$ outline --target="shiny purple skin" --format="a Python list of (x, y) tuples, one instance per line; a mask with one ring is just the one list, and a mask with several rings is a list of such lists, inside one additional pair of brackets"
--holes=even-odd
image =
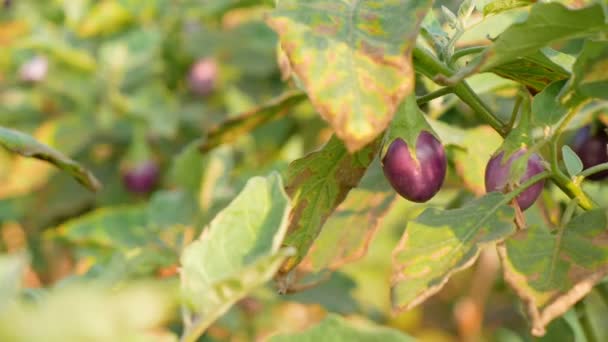
[(447, 162), (444, 149), (440, 142), (430, 133), (423, 131), (418, 137), (416, 145), (416, 161), (411, 155), (406, 142), (399, 138), (395, 139), (390, 145), (383, 159), (383, 169), (386, 177), (394, 189), (398, 193), (406, 199), (415, 202), (422, 203), (427, 201), (433, 197), (440, 189), (445, 178)]
[[(599, 164), (608, 162), (608, 136), (603, 126), (593, 135), (590, 126), (585, 126), (578, 131), (574, 139), (573, 149), (582, 161), (584, 169), (586, 169)], [(602, 171), (587, 177), (587, 179), (599, 181), (608, 177), (608, 171)]]
[(197, 61), (191, 68), (188, 77), (188, 84), (191, 91), (200, 96), (205, 96), (210, 94), (215, 87), (216, 80), (218, 75), (218, 67), (216, 62), (210, 58), (206, 58)]
[(123, 175), (123, 183), (128, 191), (139, 194), (144, 194), (152, 191), (156, 184), (159, 176), (159, 169), (157, 164), (151, 160), (138, 165), (135, 167), (127, 170)]
[[(511, 163), (526, 152), (522, 149), (514, 153), (506, 163), (502, 162), (504, 151), (490, 159), (486, 167), (485, 174), (485, 182), (486, 192), (498, 191), (502, 192), (506, 191), (506, 186), (509, 176)], [(516, 200), (521, 210), (525, 210), (531, 206), (537, 199), (541, 193), (544, 186), (544, 180), (541, 180), (528, 188), (519, 195)], [(544, 171), (541, 158), (536, 154), (532, 154), (528, 160), (526, 171), (519, 181), (520, 184), (526, 181), (532, 177)]]

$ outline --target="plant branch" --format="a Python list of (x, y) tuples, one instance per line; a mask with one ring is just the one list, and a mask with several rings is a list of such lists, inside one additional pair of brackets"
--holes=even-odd
[[(481, 117), (500, 134), (504, 137), (507, 133), (506, 126), (490, 111), (488, 107), (476, 94), (465, 81), (460, 81), (452, 87), (454, 93), (464, 102), (468, 105)], [(415, 66), (419, 72), (433, 80), (437, 75), (453, 76), (455, 72), (422, 48), (417, 46), (414, 50), (413, 54), (415, 62)]]
[(475, 46), (473, 47), (469, 47), (460, 49), (454, 52), (454, 55), (453, 53), (450, 63), (454, 63), (459, 59), (465, 56), (482, 52), (486, 47), (484, 46)]
[(417, 103), (419, 106), (423, 104), (427, 103), (435, 99), (443, 96), (449, 94), (453, 93), (453, 89), (450, 87), (444, 87), (432, 92), (417, 98)]
[(589, 168), (583, 171), (578, 175), (582, 177), (583, 178), (585, 178), (594, 174), (600, 172), (608, 170), (608, 163), (602, 163)]

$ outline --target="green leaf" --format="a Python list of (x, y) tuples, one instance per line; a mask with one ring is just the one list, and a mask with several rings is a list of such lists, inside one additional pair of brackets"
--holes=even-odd
[(541, 91), (550, 83), (556, 81), (563, 80), (569, 77), (570, 73), (567, 68), (568, 66), (568, 61), (573, 62), (572, 57), (547, 48), (536, 52), (530, 55), (502, 64), (491, 69), (490, 71), (505, 78), (513, 80), (537, 91)]
[(293, 208), (290, 217), (289, 229), (284, 244), (295, 248), (297, 252), (281, 269), (282, 274), (287, 273), (297, 265), (306, 254), (314, 241), (321, 231), (323, 225), (329, 216), (346, 197), (349, 191), (357, 185), (373, 158), (377, 142), (354, 154), (349, 154), (344, 144), (334, 135), (322, 149), (293, 162), (289, 165), (286, 190), (292, 200)]
[(575, 152), (567, 145), (562, 145), (562, 153), (565, 165), (569, 175), (573, 177), (579, 174), (583, 169), (583, 163)]
[(608, 340), (608, 328), (604, 323), (605, 317), (608, 317), (608, 303), (605, 297), (601, 295), (598, 290), (592, 290), (587, 296), (583, 302), (583, 308), (584, 316), (589, 328), (589, 333), (591, 333), (590, 340), (597, 341), (604, 341)]
[(478, 196), (485, 194), (485, 185), (484, 180), (486, 167), (489, 160), (502, 143), (502, 139), (500, 135), (489, 126), (481, 126), (476, 128), (467, 130), (460, 145), (465, 150), (455, 149), (453, 157), (457, 173), (464, 180), (464, 185)]
[(325, 269), (336, 270), (344, 264), (353, 262), (364, 256), (378, 228), (383, 217), (388, 211), (396, 199), (396, 194), (384, 176), (378, 156), (376, 157), (361, 180), (359, 185), (350, 191), (345, 199), (330, 216), (324, 224), (321, 232), (298, 269), (309, 271), (320, 272)]
[(469, 203), (461, 208), (443, 211), (433, 208), (427, 209), (417, 218), (409, 223), (401, 240), (393, 253), (392, 301), (395, 308), (399, 310), (412, 308), (441, 289), (453, 274), (472, 265), (483, 247), (499, 242), (514, 232), (515, 228), (513, 222), (514, 210), (508, 206), (505, 195), (494, 192)]
[(483, 12), (484, 16), (492, 14), (496, 14), (505, 11), (515, 8), (527, 6), (535, 3), (535, 0), (496, 0), (486, 4), (483, 8)]
[(558, 99), (558, 95), (566, 82), (567, 81), (558, 81), (551, 84), (541, 92), (534, 96), (532, 103), (532, 123), (538, 126), (552, 126), (561, 120), (563, 116), (567, 113), (568, 109), (561, 104)]
[(376, 2), (350, 0), (339, 2), (328, 0), (279, 0), (275, 11), (267, 19), (270, 26), (279, 34), (281, 44), (289, 59), (293, 70), (303, 84), (315, 108), (331, 125), (339, 137), (344, 141), (350, 152), (360, 149), (372, 141), (386, 128), (402, 99), (414, 90), (414, 72), (411, 60), (411, 53), (417, 36), (420, 23), (433, 2), (428, 0)]
[(12, 255), (4, 255), (0, 256), (0, 314), (9, 308), (17, 296), (20, 289), (26, 264), (26, 256), (19, 254)]
[(576, 217), (554, 234), (545, 227), (533, 226), (517, 233), (498, 249), (503, 262), (506, 281), (511, 285), (526, 304), (534, 335), (543, 335), (547, 324), (564, 313), (575, 303), (582, 298), (600, 281), (608, 274), (608, 244), (607, 233), (608, 221), (604, 210), (593, 210)]
[(79, 216), (60, 225), (56, 230), (57, 235), (75, 244), (83, 244), (115, 249), (125, 250), (144, 245), (146, 240), (154, 239), (153, 232), (147, 229), (146, 208), (141, 206), (128, 207), (110, 207), (99, 209), (85, 215)]
[(196, 317), (194, 322), (188, 325), (183, 337), (187, 341), (194, 340), (215, 320), (228, 310), (233, 304), (255, 288), (263, 284), (272, 277), (286, 257), (292, 254), (291, 249), (281, 249), (281, 244), (287, 229), (288, 214), (291, 207), (289, 199), (284, 191), (280, 177), (275, 173), (265, 178), (257, 177), (250, 179), (241, 193), (222, 211), (215, 217), (199, 239), (188, 246), (184, 251), (181, 258), (182, 270), (182, 287), (183, 293)]
[(487, 71), (496, 66), (515, 60), (533, 53), (537, 50), (557, 41), (587, 36), (608, 29), (601, 5), (597, 4), (579, 9), (570, 9), (559, 3), (553, 2), (549, 3), (538, 3), (532, 6), (529, 16), (525, 21), (514, 24), (505, 30), (487, 50), (481, 71)]
[(563, 102), (574, 102), (581, 97), (587, 97), (608, 100), (608, 76), (606, 72), (608, 69), (608, 40), (601, 41), (587, 40), (584, 44), (583, 48), (576, 61), (573, 68), (573, 76), (566, 87), (568, 87), (561, 97)]
[(330, 314), (320, 323), (313, 327), (303, 332), (290, 334), (277, 335), (270, 338), (269, 342), (302, 342), (323, 341), (340, 342), (338, 341), (361, 342), (398, 342), (415, 341), (415, 339), (396, 330), (367, 323), (350, 322), (334, 314)]
[(39, 142), (29, 135), (10, 129), (0, 127), (0, 145), (13, 152), (23, 156), (43, 160), (51, 163), (70, 174), (79, 182), (86, 187), (94, 191), (100, 190), (101, 185), (92, 173), (76, 162), (68, 158), (60, 152), (55, 150), (50, 147)]
[(215, 128), (211, 129), (200, 145), (200, 151), (207, 152), (214, 148), (223, 144), (229, 144), (245, 134), (262, 125), (268, 122), (279, 118), (285, 115), (296, 105), (306, 99), (306, 95), (298, 91), (289, 91), (263, 105), (246, 112), (228, 120)]
[(63, 341), (148, 341), (154, 338), (150, 331), (154, 331), (161, 336), (173, 335), (161, 327), (171, 317), (175, 306), (176, 299), (174, 287), (145, 284), (132, 284), (113, 291), (97, 286), (63, 286), (44, 294), (35, 302), (19, 301), (0, 314), (0, 340), (17, 342), (40, 341), (58, 342)]

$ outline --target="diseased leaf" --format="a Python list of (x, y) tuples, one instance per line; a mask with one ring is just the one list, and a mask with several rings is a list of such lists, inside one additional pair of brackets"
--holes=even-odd
[(537, 50), (557, 41), (589, 35), (608, 29), (601, 5), (597, 4), (579, 9), (569, 9), (563, 5), (555, 2), (549, 3), (537, 3), (532, 7), (528, 17), (525, 21), (514, 24), (507, 28), (486, 51), (485, 58), (481, 71), (487, 71), (499, 65), (516, 60), (523, 56), (528, 56)]
[(0, 127), (0, 145), (13, 152), (21, 155), (27, 157), (43, 160), (53, 164), (59, 168), (69, 173), (80, 183), (91, 190), (96, 191), (100, 189), (101, 185), (92, 173), (76, 162), (70, 159), (58, 151), (46, 145), (39, 142), (29, 135), (13, 130), (2, 127)]
[(576, 61), (573, 68), (573, 75), (561, 97), (562, 102), (573, 103), (582, 98), (587, 97), (608, 100), (608, 73), (605, 71), (608, 70), (608, 41), (605, 40), (601, 41), (587, 40), (584, 44), (583, 48)]
[(267, 19), (270, 26), (279, 34), (281, 44), (288, 57), (293, 71), (302, 82), (315, 108), (332, 126), (336, 133), (345, 143), (349, 151), (359, 150), (372, 141), (385, 129), (402, 99), (414, 90), (414, 74), (411, 59), (411, 52), (417, 36), (420, 23), (431, 5), (431, 0), (401, 0), (388, 2), (313, 0), (279, 0), (275, 11)]
[(529, 317), (532, 323), (532, 334), (539, 336), (544, 334), (547, 324), (564, 313), (591, 290), (593, 286), (604, 278), (608, 273), (608, 222), (605, 210), (593, 210), (582, 214), (571, 220), (565, 227), (554, 234), (545, 227), (533, 226), (518, 232), (499, 248), (506, 280), (523, 300), (526, 304)]
[(567, 145), (562, 145), (562, 153), (565, 165), (569, 175), (573, 178), (575, 176), (583, 170), (583, 163), (575, 152)]
[(220, 145), (231, 143), (244, 134), (268, 122), (276, 119), (288, 113), (289, 110), (301, 102), (306, 99), (306, 95), (299, 91), (289, 91), (274, 99), (267, 103), (228, 120), (210, 131), (207, 136), (202, 142), (200, 146), (201, 151), (206, 152)]
[[(541, 91), (550, 83), (568, 78), (570, 74), (566, 67), (568, 66), (560, 63), (566, 63), (570, 56), (548, 49), (544, 49), (534, 53), (500, 65), (489, 70), (500, 76), (513, 80), (529, 87), (536, 91)], [(552, 55), (555, 61), (544, 54), (546, 53)], [(562, 59), (567, 61), (561, 61)]]
[(397, 310), (410, 309), (441, 289), (453, 274), (472, 265), (484, 246), (493, 244), (502, 240), (514, 232), (515, 228), (513, 222), (514, 210), (508, 206), (505, 195), (494, 192), (471, 202), (461, 208), (443, 211), (433, 208), (425, 210), (418, 218), (409, 222), (399, 244), (393, 252), (393, 271), (391, 292), (393, 307)]
[(332, 136), (325, 146), (320, 150), (293, 162), (289, 165), (286, 190), (292, 200), (293, 208), (290, 214), (290, 221), (287, 236), (283, 245), (295, 247), (296, 255), (288, 260), (281, 268), (281, 273), (285, 274), (295, 267), (303, 258), (320, 232), (323, 225), (329, 216), (346, 197), (349, 191), (358, 184), (365, 171), (371, 162), (377, 147), (377, 141), (354, 154), (350, 154), (344, 145), (336, 136)]
[(291, 249), (281, 249), (281, 243), (286, 233), (288, 214), (291, 207), (289, 199), (285, 193), (279, 175), (275, 173), (265, 178), (257, 177), (250, 179), (241, 193), (222, 211), (215, 217), (198, 240), (188, 246), (184, 251), (181, 258), (182, 270), (182, 291), (189, 304), (189, 308), (194, 311), (194, 321), (185, 328), (184, 339), (188, 341), (195, 340), (212, 322), (223, 314), (237, 301), (243, 298), (250, 291), (266, 282), (272, 277), (286, 257), (293, 254)]
[(272, 337), (268, 342), (298, 342), (329, 341), (372, 342), (398, 342), (415, 341), (415, 339), (396, 330), (367, 323), (365, 324), (347, 321), (340, 317), (334, 314), (330, 314), (319, 324), (303, 332), (290, 334), (277, 335)]
[(345, 199), (330, 216), (324, 224), (321, 232), (298, 269), (310, 272), (320, 272), (326, 269), (335, 270), (347, 263), (355, 261), (364, 256), (379, 226), (382, 219), (396, 199), (396, 194), (384, 176), (379, 159), (375, 158), (357, 187), (351, 190)]
[(551, 84), (541, 92), (534, 96), (532, 103), (532, 122), (538, 126), (552, 126), (561, 120), (563, 116), (567, 113), (568, 109), (559, 102), (558, 95), (566, 82), (565, 80), (563, 81), (558, 81)]
[(465, 148), (465, 150), (456, 149), (454, 152), (454, 161), (458, 175), (462, 178), (466, 187), (479, 196), (485, 194), (485, 185), (484, 181), (486, 165), (493, 154), (500, 146), (502, 142), (501, 136), (489, 126), (481, 126), (476, 128), (467, 130), (460, 146)]

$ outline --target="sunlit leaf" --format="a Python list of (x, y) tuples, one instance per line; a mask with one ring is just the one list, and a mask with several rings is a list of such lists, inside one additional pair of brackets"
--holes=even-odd
[(281, 249), (281, 243), (286, 233), (288, 214), (291, 207), (289, 199), (285, 193), (280, 177), (275, 173), (265, 178), (257, 177), (251, 178), (241, 193), (223, 210), (213, 220), (203, 233), (200, 239), (189, 245), (184, 251), (181, 259), (182, 269), (182, 289), (190, 310), (194, 313), (192, 322), (187, 325), (184, 340), (195, 340), (210, 324), (250, 291), (268, 281), (274, 274), (286, 257), (292, 253), (290, 249)]
[(514, 232), (515, 228), (513, 223), (514, 211), (509, 207), (503, 194), (494, 192), (471, 202), (461, 208), (443, 211), (433, 208), (425, 210), (419, 217), (409, 223), (401, 240), (393, 253), (392, 302), (396, 309), (410, 309), (441, 289), (453, 274), (472, 265), (484, 246), (491, 245), (502, 240)]
[(366, 322), (350, 322), (345, 320), (339, 316), (331, 314), (319, 324), (303, 332), (273, 336), (269, 341), (272, 342), (299, 342), (322, 341), (336, 341), (371, 342), (382, 341), (391, 342), (399, 342), (414, 341), (415, 339), (396, 330), (371, 324)]
[(554, 234), (545, 227), (533, 226), (517, 233), (499, 249), (504, 266), (505, 278), (526, 304), (529, 317), (532, 322), (532, 334), (543, 335), (547, 324), (564, 313), (575, 303), (586, 295), (596, 283), (602, 280), (608, 273), (608, 220), (604, 210), (593, 210), (576, 217), (563, 228)]
[(359, 1), (301, 0), (281, 0), (268, 19), (270, 26), (279, 34), (281, 44), (289, 59), (292, 69), (303, 83), (310, 98), (317, 111), (329, 122), (350, 151), (361, 149), (385, 129), (402, 99), (413, 91), (414, 81), (411, 53), (420, 23), (431, 4), (428, 0), (380, 2)]
[[(563, 80), (569, 77), (570, 73), (567, 68), (568, 64), (562, 65), (557, 62), (565, 63), (574, 61), (571, 56), (563, 54), (553, 50), (546, 49), (534, 53), (495, 67), (490, 70), (498, 75), (518, 82), (536, 91), (541, 91), (550, 83), (556, 81)], [(544, 54), (552, 54), (553, 60)]]
[(486, 15), (494, 14), (509, 10), (514, 8), (526, 6), (533, 4), (537, 1), (533, 0), (496, 0), (488, 3), (483, 7), (483, 14)]

